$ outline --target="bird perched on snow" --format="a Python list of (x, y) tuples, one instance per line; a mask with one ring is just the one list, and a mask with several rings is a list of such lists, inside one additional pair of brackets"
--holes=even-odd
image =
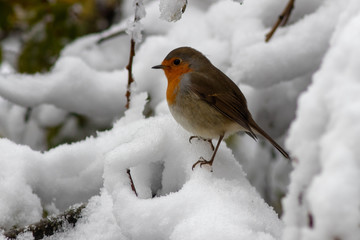
[(207, 140), (211, 142), (211, 139), (218, 138), (218, 143), (214, 149), (210, 160), (205, 160), (202, 156), (198, 161), (193, 164), (192, 168), (199, 164), (212, 166), (219, 146), (224, 137), (239, 131), (243, 131), (256, 140), (257, 134), (262, 136), (268, 140), (284, 157), (289, 159), (288, 153), (265, 132), (254, 120), (248, 109), (245, 97), (241, 91), (235, 83), (221, 71), (217, 68), (200, 52), (190, 47), (182, 47), (172, 50), (165, 58), (161, 64), (153, 67), (155, 69), (163, 69), (167, 78), (168, 82), (166, 97), (169, 108), (172, 115), (181, 126), (198, 137)]

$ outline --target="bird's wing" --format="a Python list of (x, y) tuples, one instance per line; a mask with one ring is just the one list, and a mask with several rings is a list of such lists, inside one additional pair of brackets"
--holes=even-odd
[(251, 115), (247, 107), (247, 103), (245, 97), (235, 83), (233, 83), (223, 72), (219, 79), (215, 79), (214, 77), (209, 77), (209, 74), (203, 74), (195, 72), (191, 72), (188, 77), (190, 85), (188, 84), (189, 89), (199, 97), (199, 98), (207, 103), (225, 116), (241, 125), (252, 138), (257, 139), (249, 124), (252, 119)]
[(208, 74), (204, 75), (204, 74), (193, 72), (188, 79), (191, 84), (187, 84), (190, 90), (199, 96), (199, 98), (207, 103), (225, 116), (234, 121), (246, 129), (246, 133), (255, 140), (258, 139), (252, 129), (266, 138), (286, 158), (290, 159), (289, 154), (278, 144), (262, 129), (256, 123), (253, 119), (247, 107), (247, 103), (245, 97), (235, 83), (230, 80), (226, 75), (221, 72), (221, 76), (217, 78), (207, 76), (219, 76), (219, 71), (216, 75)]

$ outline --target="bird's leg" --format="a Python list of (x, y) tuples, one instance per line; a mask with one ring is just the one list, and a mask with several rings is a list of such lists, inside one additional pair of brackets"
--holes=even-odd
[(194, 138), (198, 138), (196, 139), (201, 140), (209, 142), (212, 150), (214, 151), (214, 149), (215, 149), (211, 139), (207, 139), (197, 136), (191, 136), (189, 139), (189, 143), (191, 143), (191, 140)]
[(202, 157), (200, 157), (200, 158), (197, 162), (193, 164), (192, 169), (193, 170), (196, 166), (196, 165), (200, 164), (200, 167), (202, 167), (202, 165), (210, 165), (211, 168), (213, 163), (213, 162), (218, 149), (221, 142), (224, 137), (224, 135), (220, 135), (218, 142), (215, 148), (212, 156), (210, 160), (206, 160)]
[(214, 152), (215, 149), (211, 139), (209, 139), (205, 140), (210, 143), (211, 148)]

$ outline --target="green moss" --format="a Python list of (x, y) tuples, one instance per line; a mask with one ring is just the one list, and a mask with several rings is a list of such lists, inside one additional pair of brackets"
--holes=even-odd
[(14, 14), (14, 13), (11, 2), (12, 1), (0, 0), (0, 35), (1, 39), (8, 31), (10, 31), (13, 27), (14, 22), (11, 19)]
[[(12, 32), (22, 33), (23, 46), (17, 62), (18, 72), (27, 73), (45, 72), (51, 69), (65, 45), (77, 38), (86, 34), (100, 31), (112, 24), (115, 10), (121, 1), (108, 0), (100, 2), (94, 0), (64, 1), (54, 1), (32, 0), (32, 2), (16, 0), (8, 1), (0, 0), (0, 39)], [(101, 10), (96, 4), (102, 4)]]

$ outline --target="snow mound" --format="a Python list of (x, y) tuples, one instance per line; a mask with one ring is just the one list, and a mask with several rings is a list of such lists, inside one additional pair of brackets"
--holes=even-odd
[[(10, 226), (14, 224), (27, 224), (41, 218), (42, 206), (49, 206), (48, 210), (59, 208), (61, 211), (72, 204), (90, 199), (85, 211), (85, 216), (74, 229), (54, 235), (55, 239), (95, 239), (101, 235), (104, 240), (123, 235), (130, 239), (219, 239), (232, 239), (237, 236), (254, 239), (280, 239), (282, 224), (273, 210), (264, 201), (246, 179), (244, 173), (229, 150), (222, 144), (219, 150), (218, 158), (214, 165), (214, 174), (205, 168), (192, 171), (190, 166), (202, 155), (206, 157), (211, 156), (211, 147), (206, 143), (201, 141), (190, 144), (187, 140), (190, 135), (183, 130), (167, 115), (145, 119), (142, 114), (146, 102), (147, 94), (141, 94), (133, 98), (131, 109), (126, 112), (125, 116), (116, 123), (111, 131), (101, 133), (96, 137), (70, 145), (63, 145), (48, 152), (40, 153), (23, 146), (16, 145), (6, 140), (0, 140), (0, 146), (7, 149), (12, 148), (11, 153), (0, 157), (8, 161), (1, 161), (2, 167), (1, 177), (8, 180), (0, 182), (0, 187), (8, 198), (4, 199), (0, 202), (1, 209), (16, 209), (17, 211), (2, 211), (1, 226)], [(126, 169), (130, 168), (139, 197), (135, 196), (131, 190)], [(9, 201), (11, 189), (14, 188), (26, 195), (15, 202)], [(98, 229), (98, 233), (93, 236), (93, 231), (85, 231), (90, 228)], [(98, 228), (100, 221), (103, 227), (106, 219), (106, 227)], [(22, 215), (17, 216), (19, 209)], [(13, 176), (14, 170), (18, 175)]]
[(297, 118), (292, 126), (287, 144), (298, 160), (295, 170), (291, 175), (291, 180), (289, 194), (285, 199), (284, 204), (285, 211), (284, 220), (286, 225), (283, 239), (358, 239), (360, 235), (359, 223), (360, 215), (359, 209), (360, 201), (360, 163), (359, 159), (360, 149), (356, 146), (360, 139), (360, 113), (359, 109), (360, 103), (360, 83), (359, 79), (360, 73), (360, 42), (353, 39), (360, 39), (360, 32), (358, 27), (360, 23), (360, 3), (352, 1), (346, 12), (342, 14), (330, 43), (331, 47), (325, 57), (322, 65), (318, 72), (314, 75), (313, 82), (307, 91), (300, 97)]

